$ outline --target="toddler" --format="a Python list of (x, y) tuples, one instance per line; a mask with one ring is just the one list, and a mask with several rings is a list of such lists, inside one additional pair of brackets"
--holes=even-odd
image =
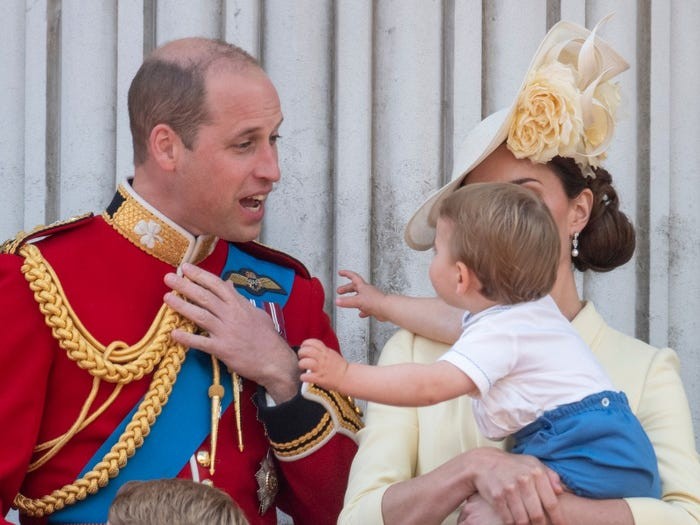
[[(380, 367), (348, 362), (317, 340), (305, 340), (299, 351), (301, 380), (370, 401), (400, 406), (426, 406), (466, 394), (472, 397), (475, 419), (484, 436), (497, 440), (513, 435), (513, 452), (535, 456), (559, 475), (569, 491), (589, 498), (618, 498), (632, 496), (660, 497), (660, 483), (654, 450), (639, 421), (631, 411), (624, 393), (617, 391), (593, 355), (548, 294), (556, 278), (561, 243), (558, 231), (547, 207), (531, 191), (509, 183), (479, 183), (461, 187), (443, 202), (437, 220), (434, 254), (429, 273), (433, 287), (441, 300), (463, 312), (461, 337), (437, 362), (429, 364), (407, 363)], [(450, 314), (433, 302), (393, 296), (393, 309), (413, 311), (399, 316), (416, 318), (419, 326), (438, 326), (449, 323)], [(383, 318), (382, 310), (365, 298), (367, 310)], [(370, 298), (384, 295), (369, 287)]]

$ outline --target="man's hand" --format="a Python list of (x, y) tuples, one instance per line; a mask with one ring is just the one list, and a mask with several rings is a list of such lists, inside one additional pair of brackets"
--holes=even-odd
[(171, 272), (164, 277), (165, 284), (180, 295), (170, 292), (165, 295), (164, 300), (171, 308), (192, 321), (203, 330), (206, 334), (192, 334), (174, 329), (170, 336), (177, 342), (212, 354), (241, 376), (262, 385), (278, 404), (292, 398), (298, 392), (299, 378), (296, 355), (277, 332), (269, 315), (261, 309), (257, 308), (237, 292), (231, 284), (222, 280), (218, 276), (185, 262), (182, 267), (183, 277)]

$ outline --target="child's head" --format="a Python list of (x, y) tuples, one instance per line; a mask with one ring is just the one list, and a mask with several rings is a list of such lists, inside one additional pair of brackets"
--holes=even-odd
[(124, 484), (119, 490), (111, 505), (108, 516), (108, 525), (199, 525), (203, 524), (220, 525), (247, 525), (248, 523), (243, 513), (229, 495), (217, 488), (190, 480), (180, 479), (159, 479), (147, 481), (131, 481)]
[(488, 299), (503, 304), (513, 304), (537, 299), (549, 293), (556, 279), (560, 249), (560, 241), (556, 225), (546, 205), (531, 191), (511, 183), (474, 183), (465, 186), (456, 191), (443, 202), (440, 209), (439, 218), (449, 235), (445, 245), (454, 261), (460, 261), (475, 274), (481, 285), (480, 294)]

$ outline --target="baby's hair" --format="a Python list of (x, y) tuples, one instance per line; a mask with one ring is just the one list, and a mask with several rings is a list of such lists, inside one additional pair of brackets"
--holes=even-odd
[(547, 206), (531, 191), (512, 183), (476, 183), (465, 185), (446, 198), (441, 205), (439, 217), (450, 222), (453, 226), (452, 236), (449, 242), (452, 256), (472, 270), (482, 285), (481, 293), (487, 298), (506, 304), (513, 304), (537, 299), (549, 293), (555, 282), (560, 254), (560, 241), (556, 225)]
[(247, 525), (248, 521), (241, 510), (228, 494), (217, 488), (190, 480), (173, 478), (144, 481), (129, 481), (120, 488), (110, 507), (108, 518), (109, 525), (202, 525)]

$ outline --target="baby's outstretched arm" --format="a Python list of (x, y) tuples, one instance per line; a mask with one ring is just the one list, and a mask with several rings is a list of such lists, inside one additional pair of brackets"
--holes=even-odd
[(360, 275), (355, 272), (348, 270), (340, 270), (337, 274), (350, 280), (350, 282), (340, 285), (336, 291), (339, 297), (336, 298), (336, 304), (341, 307), (348, 308), (355, 308), (359, 310), (359, 316), (363, 318), (372, 317), (380, 321), (392, 321), (389, 315), (391, 314), (390, 305), (383, 304), (391, 297), (371, 284), (366, 282)]
[(380, 321), (386, 321), (428, 338), (450, 344), (454, 343), (459, 337), (461, 333), (461, 319), (464, 311), (447, 304), (439, 298), (422, 298), (399, 295), (386, 294), (371, 284), (366, 282), (358, 273), (348, 270), (339, 270), (339, 275), (351, 280), (337, 288), (336, 304), (341, 307), (358, 309), (360, 317), (373, 317)]
[(302, 371), (301, 378), (302, 381), (316, 384), (322, 387), (342, 392), (343, 379), (350, 364), (337, 352), (330, 349), (321, 341), (317, 339), (308, 339), (303, 342), (298, 351), (299, 367)]
[(361, 399), (398, 406), (425, 406), (466, 394), (475, 396), (476, 386), (470, 378), (452, 364), (444, 361), (428, 364), (405, 363), (387, 366), (377, 366), (355, 363), (349, 363), (336, 352), (330, 349), (317, 339), (306, 339), (298, 351), (299, 367), (302, 371), (301, 380), (308, 383), (313, 383), (319, 386)]

